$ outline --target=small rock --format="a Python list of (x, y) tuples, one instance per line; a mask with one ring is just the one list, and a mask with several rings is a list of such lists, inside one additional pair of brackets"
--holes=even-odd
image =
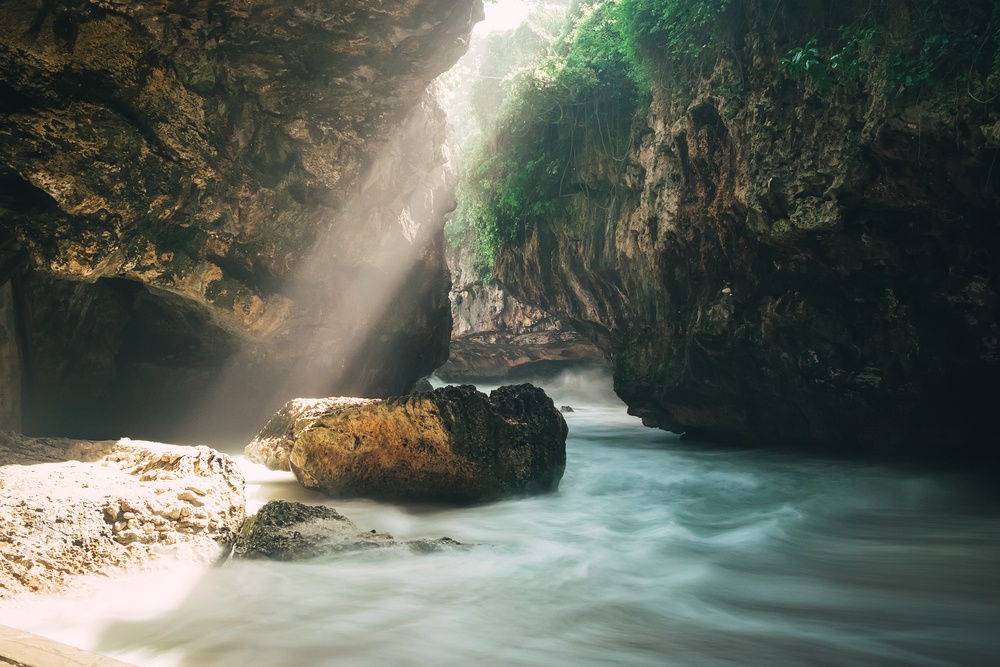
[(268, 559), (282, 561), (290, 561), (376, 548), (405, 547), (416, 553), (434, 553), (450, 548), (468, 546), (446, 537), (435, 540), (420, 539), (407, 542), (396, 541), (389, 533), (379, 533), (374, 530), (367, 532), (360, 531), (354, 523), (332, 508), (324, 506), (311, 506), (295, 502), (276, 500), (265, 504), (258, 513), (246, 521), (237, 538), (233, 552), (233, 559)]
[(355, 524), (334, 509), (324, 506), (311, 506), (300, 503), (280, 500), (274, 500), (267, 503), (253, 516), (247, 520), (238, 535), (234, 546), (233, 557), (239, 559), (267, 559), (283, 561), (299, 560), (326, 554), (360, 550), (392, 544), (391, 536), (370, 532), (361, 532)]
[(573, 407), (567, 405), (564, 405), (560, 407), (560, 412), (563, 413), (571, 413), (576, 411), (572, 408)]

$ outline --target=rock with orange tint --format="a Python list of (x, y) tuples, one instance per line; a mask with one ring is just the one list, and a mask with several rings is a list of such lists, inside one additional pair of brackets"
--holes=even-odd
[(244, 456), (252, 462), (262, 464), (272, 470), (289, 471), (288, 458), (299, 434), (324, 414), (329, 415), (338, 410), (361, 406), (373, 402), (373, 399), (367, 399), (347, 397), (318, 398), (298, 398), (287, 402), (271, 419), (254, 439), (245, 447)]
[(487, 396), (471, 386), (453, 386), (391, 399), (374, 401), (354, 408), (334, 408), (316, 419), (297, 436), (290, 458), (290, 468), (303, 485), (337, 496), (359, 496), (414, 500), (441, 500), (457, 502), (488, 501), (511, 495), (556, 491), (565, 468), (566, 423), (547, 395), (530, 384), (503, 386)]

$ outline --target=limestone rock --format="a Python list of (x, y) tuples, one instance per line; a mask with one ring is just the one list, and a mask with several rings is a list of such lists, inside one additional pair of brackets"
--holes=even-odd
[[(444, 214), (453, 207), (443, 116), (429, 85), (465, 52), (472, 27), (482, 16), (482, 0), (420, 0), (302, 3), (291, 0), (202, 3), (106, 0), (7, 0), (0, 26), (0, 240), (11, 234), (26, 251), (31, 268), (17, 297), (25, 305), (24, 328), (32, 332), (24, 403), (26, 429), (66, 433), (136, 433), (170, 439), (170, 426), (214, 396), (221, 405), (271, 406), (276, 395), (390, 395), (401, 392), (446, 360), (450, 322), (442, 233)], [(233, 411), (210, 409), (210, 425)]]
[(357, 407), (371, 402), (371, 399), (343, 397), (313, 399), (299, 398), (290, 401), (272, 417), (261, 432), (246, 446), (244, 453), (247, 459), (255, 463), (263, 464), (271, 470), (290, 471), (288, 459), (298, 434), (322, 415), (343, 408)]
[(490, 500), (513, 494), (543, 492), (556, 490), (565, 468), (566, 423), (542, 390), (527, 384), (507, 386), (493, 391), (489, 397), (470, 386), (444, 387), (430, 392), (377, 401), (351, 408), (336, 407), (314, 420), (298, 434), (289, 461), (293, 473), (305, 486), (333, 494), (420, 500), (477, 501)]
[(26, 592), (54, 592), (69, 584), (75, 576), (137, 566), (167, 548), (193, 558), (214, 559), (221, 553), (220, 543), (231, 542), (245, 517), (244, 479), (232, 459), (206, 447), (186, 447), (137, 441), (82, 441), (28, 438), (7, 432), (0, 432), (0, 598)]
[(416, 553), (429, 553), (465, 545), (446, 537), (433, 540), (426, 539), (401, 542), (386, 533), (360, 530), (355, 524), (332, 508), (279, 500), (268, 501), (254, 516), (246, 521), (235, 542), (232, 558), (241, 559), (267, 559), (283, 561), (298, 560), (320, 556), (375, 548), (405, 547)]

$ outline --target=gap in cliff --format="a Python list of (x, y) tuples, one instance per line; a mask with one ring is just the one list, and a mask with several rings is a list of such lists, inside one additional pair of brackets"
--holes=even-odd
[(573, 366), (607, 366), (607, 359), (592, 341), (552, 314), (531, 303), (516, 298), (493, 274), (489, 259), (483, 255), (483, 243), (470, 218), (475, 214), (467, 185), (476, 176), (471, 172), (489, 146), (499, 117), (516, 98), (519, 78), (548, 56), (564, 28), (570, 3), (566, 0), (533, 1), (503, 0), (486, 5), (486, 19), (474, 29), (468, 53), (448, 72), (439, 79), (440, 97), (450, 122), (450, 140), (459, 177), (456, 185), (457, 209), (450, 215), (445, 230), (447, 259), (452, 281), (450, 297), (453, 324), (449, 360), (435, 374), (446, 381), (482, 380), (492, 382), (552, 374)]

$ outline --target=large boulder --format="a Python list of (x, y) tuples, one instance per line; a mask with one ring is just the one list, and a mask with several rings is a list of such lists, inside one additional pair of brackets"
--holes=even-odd
[(324, 506), (313, 506), (282, 500), (271, 500), (244, 523), (234, 545), (233, 559), (264, 559), (289, 561), (383, 547), (405, 547), (416, 553), (427, 553), (451, 547), (465, 546), (447, 537), (431, 540), (425, 539), (402, 542), (395, 540), (392, 535), (374, 530), (362, 531), (349, 519), (332, 508)]
[[(546, 394), (530, 384), (503, 386), (487, 396), (471, 386), (452, 386), (385, 400), (375, 400), (356, 405), (334, 404), (310, 421), (302, 420), (292, 425), (294, 442), (289, 459), (291, 470), (302, 484), (338, 496), (361, 496), (421, 500), (482, 501), (519, 493), (536, 493), (556, 490), (565, 468), (566, 423)], [(274, 417), (279, 424), (266, 426), (262, 434), (283, 429), (290, 422), (287, 409)]]
[(28, 438), (8, 432), (0, 432), (0, 599), (24, 592), (57, 592), (76, 576), (138, 565), (168, 548), (174, 553), (202, 560), (218, 558), (222, 550), (219, 543), (230, 543), (245, 519), (244, 478), (231, 458), (206, 447), (187, 447), (136, 441), (82, 441)]

